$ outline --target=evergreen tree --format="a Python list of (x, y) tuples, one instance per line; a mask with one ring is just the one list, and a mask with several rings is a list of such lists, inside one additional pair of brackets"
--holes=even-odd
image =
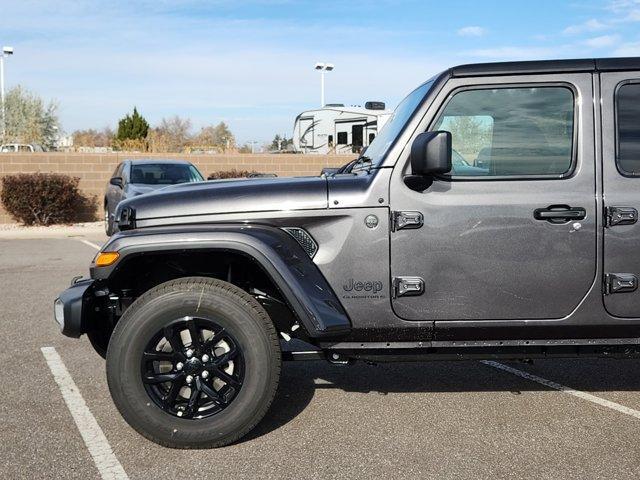
[(149, 125), (145, 118), (139, 114), (136, 107), (134, 107), (132, 116), (128, 114), (118, 122), (118, 129), (116, 137), (119, 141), (126, 140), (142, 140), (146, 138), (149, 130)]

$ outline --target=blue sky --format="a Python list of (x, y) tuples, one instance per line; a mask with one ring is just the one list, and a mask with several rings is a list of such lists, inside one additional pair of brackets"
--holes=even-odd
[(191, 118), (195, 127), (226, 120), (240, 142), (270, 140), (276, 132), (290, 137), (295, 114), (319, 104), (319, 77), (312, 67), (317, 60), (333, 62), (337, 68), (327, 75), (326, 101), (362, 105), (366, 100), (383, 100), (393, 107), (407, 92), (438, 71), (455, 64), (503, 60), (640, 55), (640, 0), (534, 1), (459, 1), (360, 1), (266, 1), (122, 1), (108, 2), (59, 0), (55, 2), (0, 0), (0, 44), (13, 46), (16, 54), (6, 62), (6, 80), (9, 87), (19, 83), (60, 104), (59, 114), (65, 131), (116, 125), (118, 119), (135, 105), (153, 124), (173, 114)]

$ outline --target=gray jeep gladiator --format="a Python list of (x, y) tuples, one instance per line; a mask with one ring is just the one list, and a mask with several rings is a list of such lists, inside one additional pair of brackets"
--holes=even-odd
[(120, 202), (116, 212), (116, 233), (102, 248), (90, 267), (90, 279), (77, 280), (54, 301), (55, 318), (66, 336), (87, 334), (94, 348), (106, 358), (107, 380), (114, 402), (126, 421), (145, 437), (165, 446), (186, 448), (223, 446), (242, 438), (264, 417), (275, 395), (283, 360), (324, 359), (343, 366), (354, 361), (500, 359), (582, 356), (638, 357), (640, 353), (640, 224), (640, 58), (476, 64), (451, 68), (418, 87), (399, 104), (390, 120), (358, 160), (333, 173), (316, 177), (253, 179), (182, 184)]

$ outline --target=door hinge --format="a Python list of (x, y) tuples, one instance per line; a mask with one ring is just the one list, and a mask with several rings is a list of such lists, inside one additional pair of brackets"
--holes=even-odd
[(619, 225), (626, 225), (635, 224), (638, 219), (638, 210), (632, 207), (620, 207), (614, 206), (605, 208), (605, 226), (608, 227)]
[(424, 218), (422, 212), (410, 211), (393, 211), (392, 214), (392, 222), (391, 220), (392, 231), (404, 229), (417, 229), (422, 227)]
[(405, 296), (418, 296), (424, 294), (424, 280), (420, 277), (393, 277), (394, 298)]
[(638, 279), (635, 274), (625, 273), (609, 273), (605, 274), (604, 289), (605, 296), (606, 295), (617, 293), (634, 292), (638, 287)]

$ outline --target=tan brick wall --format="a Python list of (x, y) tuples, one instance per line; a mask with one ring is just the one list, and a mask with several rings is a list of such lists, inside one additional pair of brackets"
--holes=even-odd
[[(130, 154), (120, 153), (104, 154), (56, 153), (34, 153), (0, 154), (0, 177), (8, 174), (19, 173), (48, 172), (65, 174), (81, 178), (80, 187), (87, 195), (96, 195), (99, 202), (103, 197), (106, 184), (119, 162), (126, 159), (147, 158), (172, 159), (185, 159), (195, 164), (205, 177), (213, 172), (233, 169), (252, 170), (264, 173), (274, 173), (280, 176), (295, 176), (318, 175), (322, 168), (343, 165), (354, 155), (305, 155), (283, 154), (240, 154), (218, 155), (181, 155), (159, 154)], [(13, 221), (0, 205), (0, 223), (8, 223)]]

